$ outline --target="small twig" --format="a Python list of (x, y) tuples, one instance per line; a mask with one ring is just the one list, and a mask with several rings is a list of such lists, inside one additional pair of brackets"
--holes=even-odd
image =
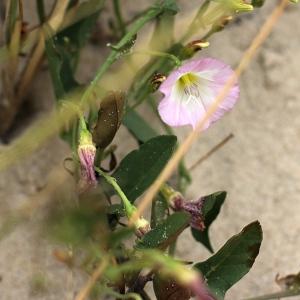
[(106, 268), (108, 264), (108, 258), (106, 257), (105, 259), (105, 256), (99, 265), (92, 274), (91, 276), (86, 283), (81, 289), (75, 299), (76, 300), (86, 300), (89, 295), (91, 290), (96, 283), (98, 279), (99, 279)]
[(226, 144), (229, 140), (233, 138), (235, 136), (231, 133), (220, 142), (212, 148), (205, 154), (201, 157), (193, 164), (187, 169), (190, 171), (191, 171), (195, 169), (198, 166), (204, 161), (217, 151)]

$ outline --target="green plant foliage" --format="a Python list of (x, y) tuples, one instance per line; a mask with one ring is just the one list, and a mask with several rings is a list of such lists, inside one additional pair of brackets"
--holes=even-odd
[(262, 7), (264, 5), (265, 1), (266, 0), (252, 0), (252, 3), (251, 4), (255, 7)]
[(7, 19), (6, 30), (5, 35), (6, 33), (6, 40), (8, 44), (10, 42), (14, 31), (15, 25), (19, 15), (19, 1), (17, 0), (12, 0), (8, 2), (9, 4)]
[(195, 239), (201, 243), (212, 253), (214, 252), (209, 238), (209, 230), (210, 226), (216, 218), (217, 217), (224, 202), (226, 197), (226, 192), (217, 192), (210, 195), (204, 197), (203, 214), (205, 227), (204, 231), (200, 231), (193, 228), (190, 230), (192, 230), (192, 234)]
[(52, 80), (53, 86), (57, 100), (62, 98), (66, 93), (79, 86), (77, 82), (74, 77), (74, 71), (71, 64), (71, 57), (66, 50), (64, 45), (60, 45), (54, 37), (49, 37), (46, 41), (45, 46), (46, 44), (46, 53), (48, 61), (49, 68)]
[(108, 242), (109, 247), (111, 248), (115, 248), (120, 245), (121, 242), (126, 239), (130, 238), (134, 233), (134, 228), (126, 227), (115, 231), (114, 232), (110, 234)]
[(137, 242), (136, 249), (146, 249), (153, 248), (166, 249), (178, 236), (189, 224), (190, 216), (183, 212), (177, 212), (168, 217), (165, 221), (144, 235), (142, 239)]
[(247, 274), (252, 266), (259, 251), (262, 240), (262, 231), (261, 226), (258, 221), (256, 221), (246, 226), (240, 233), (230, 238), (222, 248), (215, 254), (205, 261), (197, 264), (194, 267), (202, 273), (210, 289), (218, 299), (223, 299), (227, 290), (238, 281), (246, 274)]
[(134, 110), (130, 109), (128, 109), (123, 119), (123, 123), (136, 139), (141, 143), (143, 143), (152, 138), (158, 135), (152, 127)]
[(175, 148), (177, 140), (175, 136), (162, 135), (151, 139), (144, 144), (137, 150), (131, 152), (121, 161), (120, 165), (114, 173), (113, 176), (117, 181), (123, 191), (131, 202), (134, 202), (153, 182), (162, 170), (170, 158)]
[(97, 238), (97, 232), (101, 232), (102, 243), (105, 241), (105, 237), (107, 233), (107, 222), (106, 218), (104, 214), (96, 211), (91, 208), (80, 207), (78, 208), (72, 208), (65, 211), (61, 211), (55, 212), (50, 216), (48, 221), (45, 225), (49, 228), (45, 230), (49, 232), (51, 237), (60, 242), (69, 245), (84, 245), (89, 239), (93, 238)]
[(154, 6), (156, 8), (163, 7), (163, 11), (162, 9), (161, 13), (168, 13), (172, 15), (174, 15), (178, 13), (179, 9), (175, 0), (165, 0), (161, 2), (158, 1)]
[(100, 8), (96, 9), (94, 14), (88, 16), (76, 22), (56, 35), (52, 37), (51, 28), (47, 28), (48, 38), (46, 41), (46, 52), (51, 76), (57, 100), (61, 98), (67, 93), (78, 86), (78, 84), (74, 77), (75, 72), (81, 48), (85, 45), (97, 20), (99, 14)]

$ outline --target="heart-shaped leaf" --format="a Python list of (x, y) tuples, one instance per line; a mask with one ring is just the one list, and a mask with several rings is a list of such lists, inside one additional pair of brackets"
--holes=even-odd
[(149, 140), (138, 149), (131, 152), (122, 160), (119, 166), (112, 176), (116, 179), (119, 185), (130, 201), (134, 202), (136, 198), (140, 196), (153, 182), (160, 173), (170, 158), (175, 148), (177, 140), (175, 136), (169, 135), (162, 135)]
[(222, 192), (217, 192), (210, 195), (204, 197), (203, 211), (204, 223), (205, 227), (204, 231), (202, 231), (192, 228), (192, 234), (195, 239), (201, 243), (212, 253), (214, 252), (209, 238), (209, 228), (218, 215), (227, 195), (225, 191), (220, 191)]
[(197, 264), (194, 267), (200, 271), (204, 277), (210, 289), (218, 299), (223, 299), (227, 290), (238, 281), (246, 274), (247, 274), (252, 266), (259, 251), (262, 240), (262, 231), (260, 222), (256, 221), (246, 226), (240, 233), (230, 238), (222, 248), (215, 254), (205, 261)]
[(143, 238), (137, 242), (136, 248), (141, 249), (157, 248), (162, 249), (166, 249), (189, 224), (190, 217), (187, 213), (181, 212), (176, 212), (167, 218), (164, 222), (153, 229), (143, 236)]

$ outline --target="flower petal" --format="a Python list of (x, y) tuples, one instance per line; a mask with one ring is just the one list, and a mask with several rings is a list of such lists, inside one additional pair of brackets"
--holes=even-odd
[[(177, 95), (180, 93), (173, 91), (171, 95), (165, 97), (160, 103), (158, 107), (159, 114), (164, 122), (173, 127), (183, 126), (191, 124), (195, 128), (199, 120), (204, 116), (206, 112), (204, 107), (200, 100), (193, 97), (188, 98), (185, 94)], [(208, 123), (205, 125), (206, 129), (209, 125)]]
[[(220, 61), (212, 58), (203, 58), (205, 59), (191, 60), (171, 73), (164, 83), (160, 86), (160, 90), (165, 96), (160, 103), (158, 109), (160, 115), (164, 122), (171, 126), (181, 126), (190, 124), (195, 129), (199, 121), (205, 117), (207, 111), (214, 102), (216, 98), (223, 88), (228, 79), (234, 74), (232, 69), (227, 65)], [(236, 81), (235, 84), (214, 113), (209, 119), (202, 130), (207, 129), (211, 124), (219, 119), (228, 111), (232, 109), (239, 96), (239, 88)], [(188, 94), (178, 90), (178, 82), (181, 76), (190, 73), (200, 78), (197, 82), (197, 97)]]

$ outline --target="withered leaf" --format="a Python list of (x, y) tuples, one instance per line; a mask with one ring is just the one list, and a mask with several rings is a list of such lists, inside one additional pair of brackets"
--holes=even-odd
[(122, 92), (111, 92), (101, 101), (100, 108), (98, 114), (98, 118), (95, 126), (92, 132), (93, 141), (96, 145), (96, 146), (100, 148), (104, 148), (108, 146), (112, 141), (115, 135), (121, 124), (121, 123), (125, 108), (125, 94)]
[(192, 295), (190, 290), (178, 284), (175, 280), (171, 279), (167, 279), (162, 277), (158, 274), (157, 273), (154, 277), (153, 282), (154, 291), (156, 296), (158, 300), (186, 300), (190, 299)]

